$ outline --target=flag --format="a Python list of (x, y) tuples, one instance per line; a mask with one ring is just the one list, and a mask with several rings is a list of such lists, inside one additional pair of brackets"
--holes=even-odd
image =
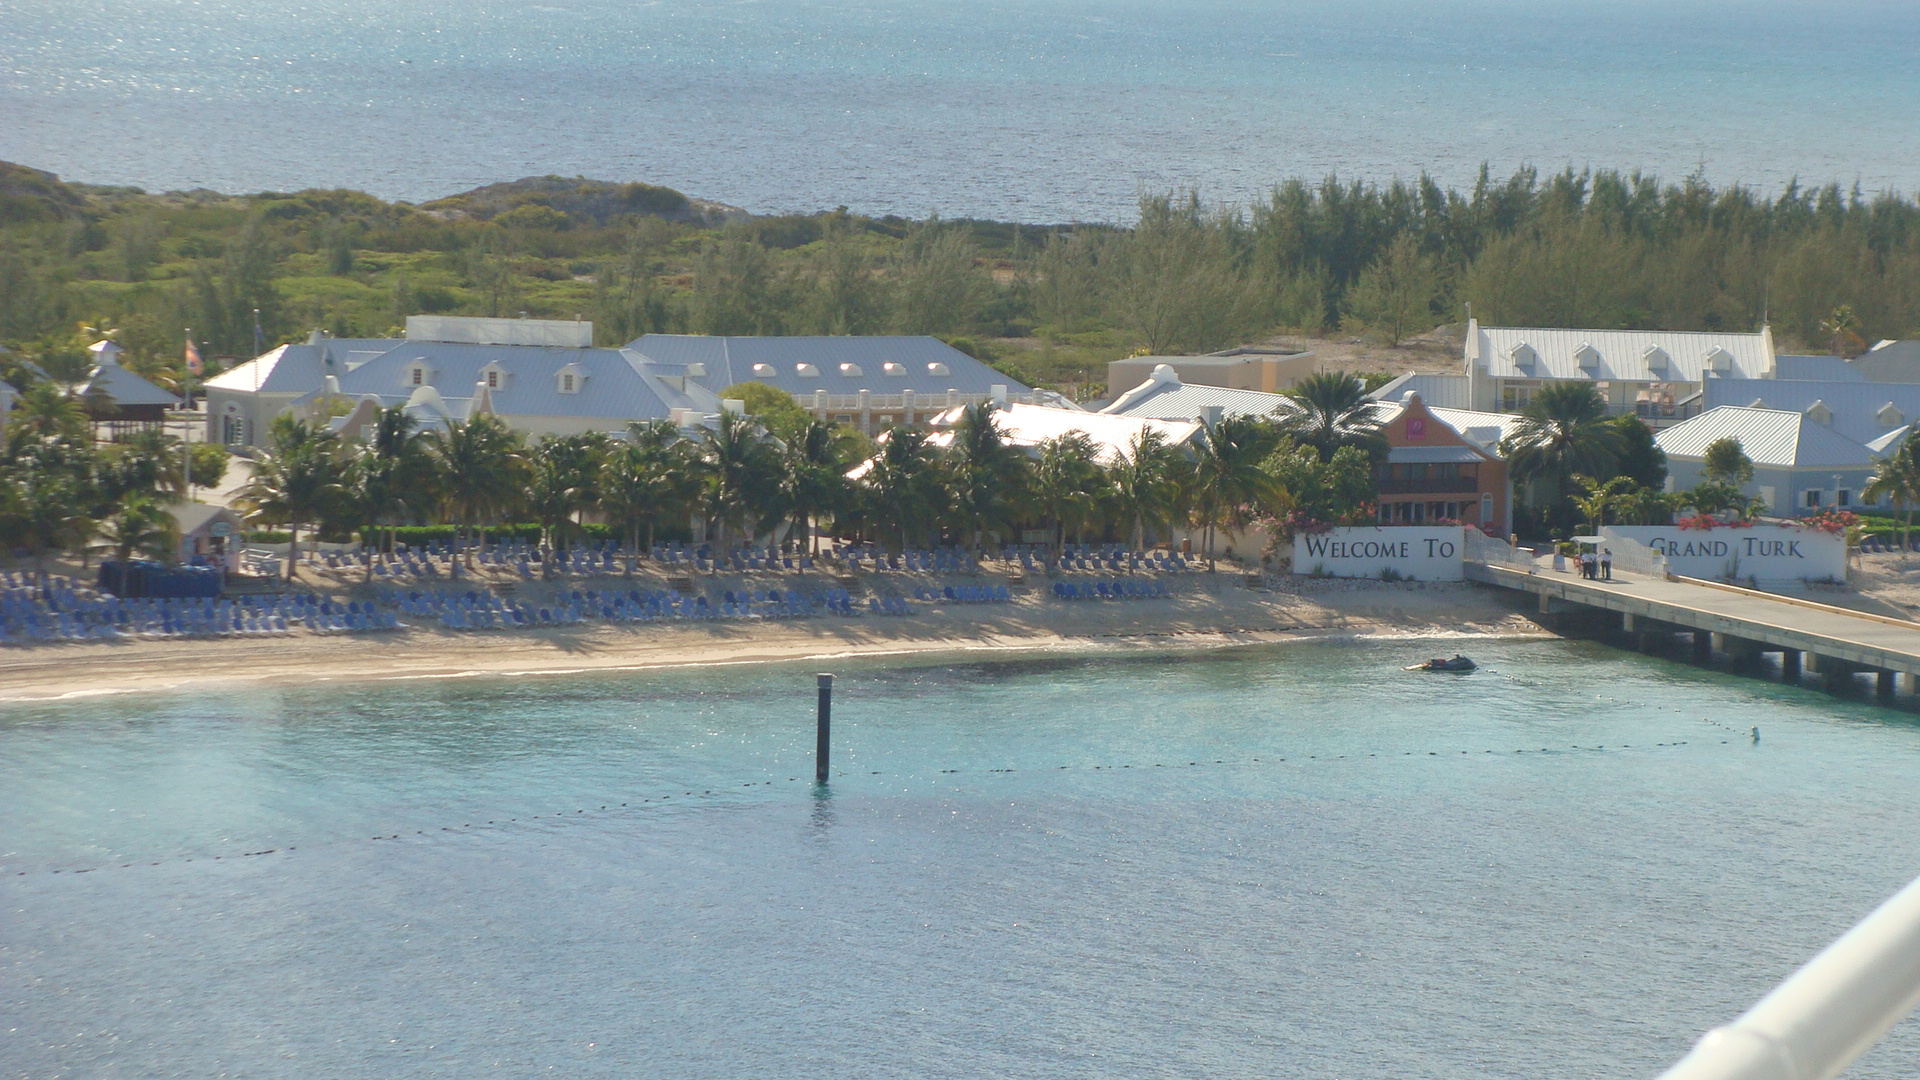
[(197, 347), (189, 336), (185, 345), (184, 356), (186, 369), (191, 374), (197, 376), (203, 372), (203, 360)]

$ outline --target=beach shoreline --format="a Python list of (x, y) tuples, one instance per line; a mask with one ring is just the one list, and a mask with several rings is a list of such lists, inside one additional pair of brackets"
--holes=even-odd
[(1051, 653), (1100, 651), (1165, 652), (1335, 638), (1397, 639), (1550, 636), (1498, 591), (1474, 585), (1391, 585), (1344, 581), (1271, 591), (1233, 587), (1189, 590), (1169, 601), (1063, 603), (1030, 596), (1007, 604), (933, 606), (912, 617), (626, 625), (592, 624), (536, 630), (475, 633), (419, 627), (396, 633), (55, 644), (0, 650), (0, 702), (32, 702), (148, 692), (418, 679), (543, 677), (711, 666), (914, 655)]

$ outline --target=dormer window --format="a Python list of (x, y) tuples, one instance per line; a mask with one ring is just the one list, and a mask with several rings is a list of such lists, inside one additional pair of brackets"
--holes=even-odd
[(775, 377), (776, 373), (775, 369), (772, 364), (762, 363), (755, 363), (752, 368), (755, 378), (765, 378), (769, 379)]
[(1813, 421), (1824, 425), (1831, 424), (1832, 420), (1832, 411), (1821, 400), (1817, 400), (1806, 408), (1805, 415)]
[(1656, 345), (1650, 345), (1643, 352), (1642, 356), (1646, 365), (1650, 370), (1663, 372), (1667, 370), (1670, 362), (1670, 355), (1663, 349)]
[(1521, 368), (1532, 368), (1538, 359), (1538, 353), (1529, 345), (1523, 342), (1515, 345), (1508, 351), (1508, 355), (1514, 366)]
[(507, 380), (507, 374), (505, 369), (496, 364), (488, 364), (482, 371), (481, 381), (489, 390), (496, 390), (501, 388)]
[(586, 372), (577, 363), (569, 363), (557, 371), (557, 388), (560, 393), (567, 394), (574, 394), (579, 393), (586, 378)]
[(864, 374), (863, 370), (858, 364), (842, 362), (838, 365), (839, 375), (858, 377)]
[(810, 363), (798, 363), (796, 366), (796, 376), (804, 378), (820, 378), (820, 371), (817, 365)]
[(883, 364), (883, 375), (903, 377), (906, 375), (906, 369), (903, 364), (892, 362), (887, 362)]
[(1579, 367), (1586, 369), (1596, 369), (1600, 364), (1600, 352), (1588, 343), (1582, 343), (1574, 352), (1574, 356)]
[(1903, 411), (1889, 401), (1876, 414), (1876, 421), (1884, 427), (1893, 428), (1903, 425), (1905, 421)]
[(928, 374), (936, 376), (944, 376), (950, 374), (950, 370), (949, 365), (943, 362), (929, 362), (927, 365)]
[(1707, 370), (1715, 372), (1725, 372), (1731, 370), (1733, 358), (1731, 353), (1723, 347), (1717, 346), (1708, 352), (1705, 359)]

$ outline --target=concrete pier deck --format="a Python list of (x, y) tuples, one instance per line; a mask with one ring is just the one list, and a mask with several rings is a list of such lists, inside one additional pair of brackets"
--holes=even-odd
[(1582, 608), (1620, 613), (1622, 631), (1646, 633), (1691, 632), (1698, 651), (1703, 633), (1722, 651), (1737, 655), (1771, 651), (1783, 653), (1783, 667), (1797, 671), (1802, 664), (1834, 679), (1864, 672), (1879, 674), (1881, 693), (1892, 693), (1894, 673), (1907, 673), (1911, 690), (1920, 668), (1920, 623), (1839, 608), (1804, 600), (1684, 578), (1666, 579), (1617, 573), (1613, 582), (1589, 582), (1575, 575), (1542, 570), (1533, 572), (1472, 562), (1466, 564), (1467, 579), (1537, 595), (1542, 613)]

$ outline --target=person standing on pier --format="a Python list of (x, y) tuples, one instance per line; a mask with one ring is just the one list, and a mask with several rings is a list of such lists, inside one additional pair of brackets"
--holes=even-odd
[(1604, 580), (1611, 581), (1612, 559), (1610, 549), (1602, 548), (1599, 555), (1599, 562), (1602, 576)]

